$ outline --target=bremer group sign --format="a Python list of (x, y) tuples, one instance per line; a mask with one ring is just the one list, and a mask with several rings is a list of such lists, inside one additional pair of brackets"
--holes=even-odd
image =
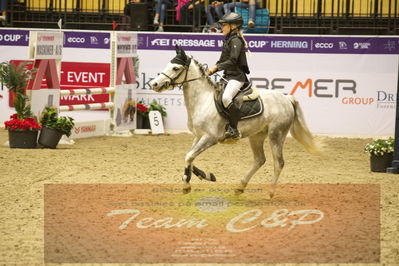
[[(310, 128), (314, 133), (364, 135), (392, 135), (394, 131), (399, 54), (399, 37), (393, 36), (380, 37), (374, 36), (298, 36), (276, 35), (245, 35), (250, 51), (248, 58), (251, 72), (249, 76), (255, 86), (261, 90), (274, 90), (287, 94), (292, 94), (299, 100)], [(201, 34), (137, 33), (137, 50), (140, 60), (139, 73), (137, 77), (137, 98), (147, 103), (155, 100), (166, 107), (168, 115), (165, 121), (165, 127), (171, 129), (186, 129), (187, 116), (182, 93), (178, 88), (169, 92), (158, 94), (150, 90), (148, 82), (158, 74), (174, 56), (175, 45), (180, 45), (192, 56), (201, 63), (210, 65), (215, 64), (219, 58), (224, 36), (217, 34)], [(111, 37), (109, 32), (66, 31), (64, 38), (63, 62), (87, 64), (90, 68), (83, 69), (85, 75), (96, 76), (104, 74), (103, 64), (110, 64), (110, 43)], [(28, 54), (29, 30), (3, 29), (0, 33), (0, 60), (27, 60)], [(8, 92), (3, 88), (0, 100), (0, 122), (5, 121), (12, 112), (8, 105)], [(96, 119), (99, 115), (98, 111), (91, 111), (86, 119)], [(83, 84), (61, 84), (64, 89), (66, 85), (77, 88)], [(92, 103), (99, 100), (94, 98), (87, 98), (87, 103)], [(88, 86), (103, 86), (104, 81), (100, 84), (86, 84)], [(78, 69), (74, 75), (78, 77), (83, 75)], [(93, 66), (102, 66), (98, 70)]]

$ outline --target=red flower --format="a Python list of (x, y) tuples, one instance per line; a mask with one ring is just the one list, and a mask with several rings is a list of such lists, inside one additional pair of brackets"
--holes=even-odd
[(142, 104), (139, 104), (138, 102), (137, 106), (138, 112), (147, 113), (149, 109), (148, 107)]
[(6, 129), (13, 130), (25, 131), (34, 130), (39, 130), (42, 128), (41, 127), (34, 118), (29, 118), (19, 119), (17, 118), (17, 114), (14, 114), (10, 116), (10, 119), (12, 120), (5, 121), (4, 124)]

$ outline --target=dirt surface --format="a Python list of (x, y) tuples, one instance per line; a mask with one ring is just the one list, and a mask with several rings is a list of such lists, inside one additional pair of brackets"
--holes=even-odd
[[(44, 184), (129, 184), (133, 183), (154, 184), (171, 184), (180, 182), (184, 166), (184, 157), (191, 145), (192, 136), (185, 134), (166, 136), (151, 136), (135, 135), (129, 138), (115, 137), (101, 137), (77, 140), (75, 145), (60, 145), (56, 150), (40, 149), (27, 150), (13, 149), (3, 146), (8, 138), (6, 130), (0, 130), (1, 207), (0, 212), (0, 228), (1, 232), (0, 263), (8, 265), (43, 265), (44, 248), (43, 207)], [(399, 218), (399, 176), (387, 174), (370, 172), (368, 155), (363, 152), (363, 147), (371, 139), (357, 139), (317, 137), (324, 145), (324, 156), (311, 156), (292, 138), (287, 139), (284, 151), (286, 165), (279, 180), (280, 183), (306, 184), (379, 184), (381, 189), (380, 209), (381, 213), (381, 250), (380, 263), (387, 265), (399, 265), (399, 230), (397, 222)], [(215, 174), (218, 183), (227, 184), (238, 183), (251, 164), (252, 156), (247, 140), (242, 140), (233, 145), (216, 145), (197, 158), (196, 165), (204, 170), (211, 171)], [(271, 182), (273, 169), (269, 145), (265, 144), (267, 162), (250, 181), (254, 184), (266, 184)], [(192, 185), (205, 182), (193, 177)]]

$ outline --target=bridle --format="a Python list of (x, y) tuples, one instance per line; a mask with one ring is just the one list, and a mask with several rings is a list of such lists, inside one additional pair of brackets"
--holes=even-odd
[[(191, 60), (191, 58), (189, 58), (187, 62), (183, 65), (183, 69), (180, 72), (176, 77), (172, 78), (168, 75), (163, 72), (160, 73), (160, 74), (165, 76), (166, 77), (170, 80), (169, 85), (174, 87), (177, 86), (181, 89), (184, 84), (186, 83), (200, 79), (202, 77), (199, 77), (187, 80), (188, 72), (190, 66)], [(183, 81), (179, 83), (175, 82), (181, 76), (183, 72), (185, 72), (185, 76)]]

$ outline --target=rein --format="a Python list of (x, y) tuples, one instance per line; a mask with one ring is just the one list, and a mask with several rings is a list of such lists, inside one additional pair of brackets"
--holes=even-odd
[[(197, 80), (203, 77), (199, 77), (187, 80), (188, 72), (190, 66), (191, 60), (189, 60), (187, 64), (184, 65), (184, 69), (174, 78), (172, 78), (163, 72), (161, 72), (161, 74), (167, 77), (170, 81), (169, 85), (172, 86), (177, 86), (181, 89), (184, 84), (190, 82)], [(185, 71), (185, 76), (183, 82), (179, 83), (174, 82), (181, 76), (184, 71)]]

